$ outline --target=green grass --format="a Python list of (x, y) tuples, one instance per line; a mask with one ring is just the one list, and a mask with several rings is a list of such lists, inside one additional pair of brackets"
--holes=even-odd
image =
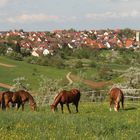
[[(40, 77), (41, 75), (45, 75), (43, 76), (54, 79), (63, 79), (63, 81), (66, 81), (66, 74), (70, 71), (72, 71), (72, 73), (83, 74), (78, 76), (80, 76), (86, 79), (90, 79), (92, 80), (97, 79), (96, 77), (98, 74), (99, 68), (95, 68), (87, 67), (87, 66), (77, 69), (68, 67), (64, 69), (59, 69), (54, 67), (42, 66), (31, 64), (29, 64), (24, 61), (16, 61), (11, 59), (5, 58), (7, 57), (0, 56), (0, 63), (11, 64), (9, 65), (13, 65), (16, 67), (9, 68), (1, 66), (0, 67), (0, 82), (3, 83), (12, 85), (16, 83), (13, 82), (13, 79), (15, 79), (19, 77), (23, 77), (27, 80), (26, 81), (30, 86), (31, 90), (36, 91), (37, 91), (39, 87)], [(110, 67), (114, 70), (123, 72), (124, 70), (128, 68), (128, 67), (124, 65), (125, 66), (114, 64), (109, 64)], [(67, 63), (69, 63), (69, 65), (75, 64), (75, 61), (78, 61), (78, 59), (71, 58)], [(86, 59), (82, 59), (80, 60), (87, 64), (90, 63), (90, 60)], [(117, 80), (115, 76), (112, 80), (115, 82)], [(96, 80), (99, 81), (105, 81), (102, 79), (100, 80)]]
[(132, 102), (132, 104), (125, 105), (126, 110), (121, 110), (117, 113), (113, 111), (111, 113), (108, 108), (108, 103), (104, 102), (105, 103), (86, 103), (81, 102), (79, 106), (79, 111), (76, 115), (74, 106), (70, 105), (72, 112), (73, 113), (69, 114), (66, 107), (64, 107), (64, 114), (61, 114), (61, 111), (59, 110), (55, 113), (51, 113), (49, 106), (43, 107), (39, 107), (39, 112), (32, 112), (26, 107), (24, 112), (20, 111), (17, 112), (12, 110), (5, 112), (0, 111), (0, 139), (3, 140), (45, 140), (49, 139), (54, 140), (107, 140), (134, 140), (132, 139), (138, 140), (140, 136), (140, 121), (139, 117), (140, 111), (140, 106), (135, 106)]
[(17, 61), (11, 60), (7, 58), (3, 57), (0, 57), (0, 63), (10, 64), (11, 65), (15, 65), (15, 67), (9, 68), (1, 66), (0, 67), (0, 82), (8, 84), (13, 85), (13, 79), (17, 78), (18, 77), (25, 77), (26, 80), (27, 78), (27, 83), (29, 83), (33, 89), (37, 89), (39, 85), (39, 79), (40, 75), (43, 75), (50, 78), (55, 79), (61, 79), (65, 78), (65, 77), (68, 72), (68, 70), (64, 69), (58, 69), (53, 67), (41, 66), (37, 65), (29, 64), (23, 61)]

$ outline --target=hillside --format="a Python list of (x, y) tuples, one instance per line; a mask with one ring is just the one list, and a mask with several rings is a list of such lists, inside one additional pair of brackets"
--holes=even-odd
[[(67, 70), (59, 69), (51, 67), (40, 66), (38, 65), (29, 64), (23, 61), (17, 61), (5, 58), (6, 57), (0, 57), (0, 62), (4, 65), (0, 65), (0, 78), (1, 76), (0, 82), (6, 84), (8, 84), (12, 86), (14, 84), (13, 80), (19, 77), (23, 77), (27, 80), (26, 82), (31, 85), (30, 86), (33, 90), (37, 90), (39, 85), (40, 76), (43, 75), (50, 78), (54, 79), (58, 79), (65, 78), (65, 76), (67, 72)], [(7, 67), (7, 65), (11, 65), (15, 67)]]

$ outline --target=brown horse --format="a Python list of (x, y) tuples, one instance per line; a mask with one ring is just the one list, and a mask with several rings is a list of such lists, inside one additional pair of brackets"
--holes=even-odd
[(37, 108), (36, 103), (34, 99), (30, 93), (26, 91), (22, 90), (21, 90), (14, 92), (14, 93), (12, 97), (12, 102), (17, 103), (17, 111), (19, 108), (21, 104), (22, 106), (22, 112), (24, 110), (24, 106), (26, 102), (29, 102), (30, 106), (33, 111), (36, 111)]
[(22, 104), (22, 111), (24, 110), (24, 106), (25, 102), (29, 101), (30, 106), (33, 111), (37, 110), (36, 109), (36, 104), (33, 98), (30, 94), (29, 92), (22, 90), (21, 90), (14, 92), (8, 91), (3, 93), (2, 96), (2, 109), (4, 109), (9, 108), (9, 104), (10, 102), (14, 104), (17, 104), (17, 111)]
[(1, 108), (2, 96), (3, 92), (0, 92), (0, 106)]
[(2, 97), (0, 97), (1, 99), (1, 106), (3, 110), (7, 108), (10, 108), (9, 103), (12, 103), (12, 106), (14, 106), (14, 104), (12, 100), (13, 92), (9, 91), (5, 91), (7, 92), (2, 92), (0, 96)]
[(110, 110), (111, 112), (111, 107), (113, 103), (114, 105), (114, 110), (117, 111), (119, 110), (120, 106), (120, 101), (122, 105), (123, 110), (124, 108), (124, 96), (122, 90), (118, 88), (113, 88), (109, 91), (110, 105)]
[(76, 112), (78, 112), (78, 105), (80, 98), (80, 91), (76, 89), (73, 89), (69, 91), (64, 90), (59, 93), (54, 100), (53, 104), (51, 106), (51, 110), (54, 112), (57, 108), (57, 106), (60, 102), (62, 112), (63, 114), (63, 104), (67, 104), (66, 105), (68, 109), (69, 113), (71, 113), (69, 106), (69, 103), (73, 103), (76, 107)]

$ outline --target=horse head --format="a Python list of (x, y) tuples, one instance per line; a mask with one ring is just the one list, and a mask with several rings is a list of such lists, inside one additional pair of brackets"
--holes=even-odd
[(31, 104), (30, 105), (32, 111), (37, 111), (37, 106), (35, 102)]
[(57, 107), (56, 106), (52, 104), (51, 106), (50, 104), (50, 107), (52, 111), (53, 112), (57, 111)]

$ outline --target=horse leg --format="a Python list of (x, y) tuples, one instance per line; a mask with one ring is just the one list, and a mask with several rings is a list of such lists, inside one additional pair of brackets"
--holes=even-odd
[(120, 102), (118, 102), (117, 107), (117, 112), (120, 108)]
[(68, 102), (67, 105), (66, 103), (69, 113), (71, 113)]
[(60, 103), (61, 107), (61, 110), (63, 114), (63, 103)]
[(117, 112), (119, 108), (119, 102), (115, 102), (114, 105), (114, 111), (116, 111)]
[(77, 114), (78, 112), (78, 103), (79, 102), (75, 103), (76, 109)]
[(16, 110), (18, 110), (21, 104), (19, 102), (16, 107)]
[(7, 103), (6, 103), (5, 107), (6, 105), (6, 110), (9, 110), (10, 109), (9, 102)]
[(22, 103), (22, 111), (24, 111), (24, 103)]
[(114, 100), (110, 99), (110, 111), (112, 111), (112, 107), (113, 101)]
[(121, 102), (122, 106), (122, 109), (124, 109), (124, 100), (123, 98)]

